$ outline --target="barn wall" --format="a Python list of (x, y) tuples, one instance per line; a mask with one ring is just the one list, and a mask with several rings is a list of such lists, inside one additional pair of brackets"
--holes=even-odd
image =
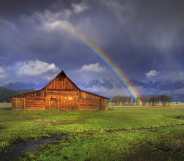
[(47, 91), (46, 102), (46, 108), (49, 109), (54, 109), (52, 108), (63, 110), (65, 111), (70, 110), (78, 109), (78, 91), (65, 91), (49, 90)]
[(12, 106), (16, 108), (21, 108), (30, 109), (28, 108), (37, 109), (43, 108), (48, 109), (58, 109), (66, 111), (71, 110), (77, 110), (78, 108), (78, 91), (62, 91), (52, 90), (48, 90), (46, 93), (45, 97), (39, 96), (37, 96), (36, 92), (27, 94), (22, 97), (16, 97), (12, 99)]
[(36, 96), (34, 97), (26, 97), (25, 100), (25, 110), (27, 108), (40, 109), (44, 109), (45, 107), (45, 98), (44, 97), (40, 97)]
[(38, 94), (34, 93), (28, 94), (23, 97), (19, 97), (15, 98), (12, 99), (12, 106), (16, 108), (29, 109), (56, 109), (65, 111), (78, 110), (92, 110), (105, 109), (106, 105), (106, 100), (98, 96), (93, 95), (85, 92), (75, 91), (62, 91), (52, 90), (48, 90), (46, 93), (45, 97), (36, 95), (40, 95), (40, 93)]
[(19, 98), (13, 97), (15, 98), (11, 98), (13, 99), (11, 100), (13, 108), (23, 109), (25, 105), (25, 98), (23, 97), (17, 97)]
[(98, 96), (85, 92), (80, 92), (79, 100), (78, 104), (79, 102), (79, 109), (83, 110), (88, 109), (96, 110), (99, 109), (104, 109), (105, 107), (105, 103), (104, 99)]
[(46, 97), (45, 100), (45, 108), (48, 109), (58, 109), (66, 111), (71, 110), (78, 109), (78, 96), (79, 90), (75, 85), (75, 84), (71, 82), (72, 81), (65, 76), (65, 77), (60, 76), (62, 77), (56, 77), (56, 79), (50, 82), (46, 88), (45, 89), (46, 92), (45, 93)]

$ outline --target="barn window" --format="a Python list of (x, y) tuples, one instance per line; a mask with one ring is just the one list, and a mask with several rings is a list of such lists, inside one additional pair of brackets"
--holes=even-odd
[(73, 99), (73, 97), (71, 96), (65, 96), (64, 99), (67, 100), (72, 101)]
[(73, 97), (69, 96), (68, 99), (69, 101), (73, 100)]

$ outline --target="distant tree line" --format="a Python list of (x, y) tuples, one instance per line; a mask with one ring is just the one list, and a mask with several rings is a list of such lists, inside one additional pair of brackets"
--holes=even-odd
[(171, 102), (172, 98), (170, 96), (166, 95), (160, 95), (156, 96), (143, 96), (141, 97), (142, 103), (143, 105), (147, 105), (146, 104), (154, 106), (155, 105), (163, 105), (163, 106), (167, 105)]
[(111, 100), (111, 102), (115, 105), (123, 105), (132, 104), (133, 102), (131, 97), (125, 96), (114, 96)]
[(131, 97), (127, 96), (115, 96), (111, 99), (111, 103), (114, 105), (153, 105), (151, 106), (160, 105), (164, 105), (162, 106), (168, 105), (171, 101), (171, 97), (166, 95), (154, 95), (152, 96), (142, 96), (138, 97), (135, 99)]

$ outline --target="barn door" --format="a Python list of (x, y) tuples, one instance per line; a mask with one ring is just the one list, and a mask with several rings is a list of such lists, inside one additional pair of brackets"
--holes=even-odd
[(55, 98), (50, 98), (50, 109), (58, 109), (58, 103), (59, 103), (57, 99)]
[(71, 96), (67, 95), (69, 96), (64, 96), (62, 102), (62, 106), (65, 111), (70, 111), (76, 109), (76, 107), (77, 107), (75, 98), (72, 96)]

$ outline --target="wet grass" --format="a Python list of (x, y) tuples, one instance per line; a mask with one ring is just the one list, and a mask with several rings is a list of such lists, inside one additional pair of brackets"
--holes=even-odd
[(0, 160), (6, 161), (19, 160), (19, 157), (24, 155), (27, 152), (31, 152), (33, 153), (39, 151), (39, 150), (42, 146), (50, 144), (54, 144), (63, 139), (67, 140), (67, 135), (63, 134), (57, 134), (47, 137), (43, 137), (39, 139), (33, 139), (25, 140), (17, 139), (10, 147), (5, 150), (0, 152)]
[(94, 112), (86, 111), (65, 113), (57, 111), (22, 111), (8, 110), (5, 108), (0, 109), (0, 150), (1, 154), (10, 149), (17, 144), (21, 143), (31, 145), (30, 140), (34, 140), (39, 143), (44, 138), (48, 138), (56, 134), (61, 134), (65, 133), (68, 139), (60, 139), (54, 144), (47, 143), (40, 147), (39, 150), (34, 151), (26, 150), (21, 153), (22, 156), (20, 160), (31, 161), (33, 160), (38, 161), (61, 161), (69, 160), (74, 161), (183, 161), (184, 159), (183, 153), (184, 145), (184, 108), (117, 108), (106, 111), (98, 111)]
[(172, 161), (183, 161), (184, 136), (178, 134), (182, 131), (178, 128), (174, 128), (175, 133), (170, 129), (166, 129), (153, 132), (146, 132), (148, 131), (141, 132), (137, 131), (133, 133), (131, 132), (126, 132), (122, 133), (118, 132), (114, 133), (97, 133), (88, 135), (86, 134), (75, 135), (70, 141), (62, 141), (55, 145), (49, 145), (43, 148), (41, 151), (34, 154), (27, 154), (24, 158), (25, 161), (33, 160), (42, 161), (60, 160), (64, 161), (67, 160), (71, 161), (75, 160), (80, 161)]

